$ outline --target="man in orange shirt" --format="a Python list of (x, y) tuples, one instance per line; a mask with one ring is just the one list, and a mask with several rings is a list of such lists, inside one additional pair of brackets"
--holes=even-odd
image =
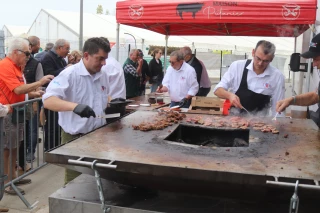
[[(30, 56), (29, 42), (25, 39), (21, 38), (11, 39), (8, 45), (8, 50), (7, 57), (0, 61), (0, 103), (4, 105), (17, 103), (20, 102), (25, 101), (28, 96), (33, 97), (39, 97), (42, 92), (40, 91), (36, 92), (36, 89), (49, 82), (55, 77), (51, 75), (45, 76), (40, 80), (31, 84), (26, 84), (22, 72)], [(9, 175), (8, 176), (7, 182), (16, 178), (15, 169), (15, 164), (17, 157), (17, 148), (20, 142), (23, 138), (23, 123), (13, 124), (11, 121), (13, 117), (9, 114), (4, 119), (4, 135), (2, 143), (4, 143), (4, 173)], [(30, 179), (23, 179), (16, 182), (16, 185), (30, 183)], [(11, 189), (6, 189), (6, 193), (15, 194), (15, 192)], [(11, 150), (12, 163), (10, 168), (10, 148)], [(21, 189), (19, 189), (21, 193), (25, 192)]]

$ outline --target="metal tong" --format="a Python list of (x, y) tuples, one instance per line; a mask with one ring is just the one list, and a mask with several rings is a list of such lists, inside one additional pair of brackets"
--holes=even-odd
[(272, 119), (274, 121), (276, 121), (276, 119), (279, 114), (279, 113), (278, 111)]
[(246, 108), (242, 107), (242, 109), (246, 111), (249, 115), (252, 115)]

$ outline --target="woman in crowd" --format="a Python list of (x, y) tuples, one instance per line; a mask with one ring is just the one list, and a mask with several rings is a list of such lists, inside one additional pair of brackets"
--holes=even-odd
[(73, 59), (72, 64), (76, 64), (77, 63), (81, 60), (82, 56), (81, 52), (77, 50), (73, 50), (70, 54), (74, 60)]
[(163, 71), (162, 62), (160, 59), (162, 55), (162, 52), (159, 48), (155, 49), (151, 55), (153, 56), (153, 58), (149, 63), (149, 70), (151, 75), (149, 81), (150, 84), (152, 84), (151, 88), (151, 92), (156, 92), (156, 91), (159, 85), (160, 86), (163, 79), (164, 74)]

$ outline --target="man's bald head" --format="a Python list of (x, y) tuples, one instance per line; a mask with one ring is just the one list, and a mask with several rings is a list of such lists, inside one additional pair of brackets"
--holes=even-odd
[(38, 53), (40, 48), (40, 39), (36, 36), (30, 36), (29, 35), (28, 40), (30, 44), (31, 49), (31, 53), (34, 54)]

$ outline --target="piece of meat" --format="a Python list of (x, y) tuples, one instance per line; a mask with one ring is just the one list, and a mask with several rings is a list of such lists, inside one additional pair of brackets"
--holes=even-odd
[(210, 126), (212, 124), (212, 120), (208, 118), (205, 120), (203, 125), (206, 126)]

